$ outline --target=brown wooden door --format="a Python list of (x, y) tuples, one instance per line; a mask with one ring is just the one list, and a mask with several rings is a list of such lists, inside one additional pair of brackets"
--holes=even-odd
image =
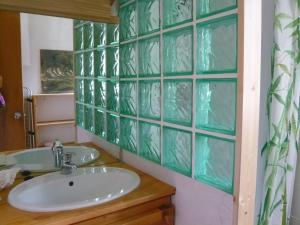
[[(0, 91), (3, 95), (6, 101), (6, 108), (0, 108), (0, 151), (26, 148), (25, 147), (25, 133), (23, 104), (22, 81), (21, 49), (20, 19), (20, 14), (16, 12), (4, 11), (0, 10), (0, 74), (3, 78), (3, 85)], [(15, 113), (20, 113), (21, 117), (17, 119), (15, 117)]]

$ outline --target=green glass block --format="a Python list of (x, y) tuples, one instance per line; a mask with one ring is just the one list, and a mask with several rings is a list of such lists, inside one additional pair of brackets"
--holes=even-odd
[(106, 81), (104, 80), (95, 80), (95, 106), (105, 108), (106, 106)]
[(212, 79), (206, 80), (197, 80), (196, 97), (196, 126), (198, 129), (202, 129), (215, 132), (220, 132), (233, 135), (235, 134), (236, 120), (236, 85), (236, 79)]
[(85, 106), (84, 109), (84, 126), (87, 131), (94, 132), (94, 115), (93, 111), (94, 113), (93, 107), (89, 106)]
[(94, 23), (94, 47), (102, 46), (106, 44), (106, 33), (107, 27), (106, 27), (107, 25), (103, 23)]
[(204, 0), (197, 0), (196, 5), (197, 3), (196, 11), (197, 9), (197, 18), (201, 18), (209, 16), (222, 12), (237, 8), (237, 0), (221, 0), (223, 1), (217, 0), (208, 0), (210, 1)]
[(84, 79), (75, 79), (75, 89), (76, 101), (82, 102), (83, 104), (84, 100)]
[(75, 31), (75, 45), (74, 47), (75, 51), (82, 50), (84, 49), (84, 41), (83, 37), (84, 33), (83, 31), (83, 27), (78, 27), (80, 28), (76, 28)]
[(120, 142), (121, 148), (122, 148), (128, 151), (132, 152), (136, 154), (137, 150), (137, 124), (136, 120), (131, 119), (127, 118), (121, 117), (120, 122)]
[(139, 81), (139, 116), (141, 117), (160, 120), (161, 115), (161, 109), (160, 105), (161, 101), (161, 85), (159, 80), (149, 80), (147, 81)]
[(160, 125), (144, 122), (139, 122), (139, 142), (140, 156), (147, 159), (159, 164), (160, 164), (161, 160), (161, 130)]
[(76, 125), (81, 127), (84, 128), (84, 105), (76, 103)]
[(106, 116), (105, 112), (99, 109), (95, 109), (94, 114), (95, 112), (95, 134), (100, 137), (103, 138), (107, 137), (106, 136), (105, 126), (106, 120)]
[(196, 139), (195, 162), (195, 179), (215, 187), (224, 191), (231, 194), (233, 193), (234, 172), (235, 150), (235, 146), (234, 141), (219, 138), (200, 134), (196, 134)]
[(125, 78), (136, 77), (137, 73), (137, 57), (136, 42), (132, 42), (134, 43), (125, 44), (120, 46), (120, 77)]
[(82, 24), (83, 22), (83, 20), (73, 20), (73, 22), (74, 26), (78, 26)]
[(163, 37), (164, 49), (163, 53), (164, 61), (164, 75), (189, 75), (193, 74), (193, 27), (186, 27), (188, 28), (179, 29), (164, 34)]
[(193, 98), (192, 96), (193, 84), (191, 79), (184, 79), (182, 80), (165, 80), (164, 83), (164, 121), (175, 123), (187, 126), (192, 126), (192, 103)]
[(86, 77), (93, 77), (94, 75), (94, 51), (89, 51), (84, 53), (84, 72)]
[(160, 1), (158, 0), (139, 0), (138, 3), (138, 12), (139, 18), (138, 22), (139, 28), (139, 35), (143, 35), (159, 31), (160, 27)]
[(119, 82), (115, 81), (108, 81), (107, 84), (107, 108), (109, 111), (118, 112), (119, 112)]
[(85, 79), (84, 88), (84, 102), (87, 104), (93, 105), (94, 103), (94, 80), (90, 79)]
[(118, 0), (118, 3), (121, 5), (129, 1), (127, 0)]
[(106, 118), (107, 116), (107, 141), (109, 141), (110, 143), (117, 144), (118, 146), (120, 139), (119, 137), (120, 133), (120, 121), (119, 116), (112, 114), (107, 113)]
[(84, 25), (84, 49), (86, 49), (93, 48), (94, 46), (94, 40), (93, 23), (91, 22), (89, 22)]
[(136, 115), (137, 103), (137, 82), (135, 81), (121, 81), (120, 84), (120, 113), (123, 114), (127, 115), (131, 115), (135, 116)]
[(131, 39), (136, 37), (137, 31), (136, 4), (134, 1), (132, 4), (127, 5), (124, 7), (120, 8), (119, 12), (120, 24), (120, 40), (123, 41)]
[(160, 76), (160, 36), (158, 36), (151, 38), (142, 40), (138, 42), (139, 48), (138, 46), (139, 52), (139, 76), (141, 77), (152, 76), (152, 77), (156, 76)]
[(237, 72), (237, 15), (231, 15), (225, 17), (214, 20), (208, 22), (204, 22), (197, 25), (197, 74), (224, 73), (233, 73)]
[(118, 43), (119, 41), (119, 25), (117, 24), (107, 24), (107, 44), (111, 44)]
[(84, 76), (84, 54), (82, 53), (76, 53), (75, 56), (75, 76)]
[(164, 14), (163, 21), (163, 25), (165, 28), (168, 27), (173, 26), (187, 22), (192, 21), (193, 4), (193, 0), (163, 0), (163, 16)]
[(108, 47), (107, 49), (106, 47), (107, 55), (107, 77), (115, 77), (119, 76), (119, 47)]
[(103, 49), (99, 49), (94, 51), (94, 75), (97, 77), (105, 77), (106, 75), (106, 63), (107, 65), (106, 58), (106, 50), (104, 47)]
[(192, 172), (192, 133), (186, 131), (175, 129), (168, 127), (163, 127), (163, 134), (164, 138), (163, 143), (163, 165), (168, 168), (187, 176), (191, 176)]

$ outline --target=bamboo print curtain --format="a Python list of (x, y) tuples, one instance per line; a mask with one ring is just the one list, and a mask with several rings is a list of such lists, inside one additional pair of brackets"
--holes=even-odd
[(263, 197), (259, 221), (259, 225), (284, 225), (288, 224), (288, 218), (290, 214), (297, 158), (297, 154), (299, 149), (299, 123), (300, 119), (299, 108), (300, 74), (299, 63), (300, 59), (299, 48), (299, 28), (300, 24), (299, 15), (300, 0), (275, 0), (274, 42), (272, 65), (272, 82), (268, 94), (269, 135), (269, 139), (261, 154), (266, 154), (266, 162)]

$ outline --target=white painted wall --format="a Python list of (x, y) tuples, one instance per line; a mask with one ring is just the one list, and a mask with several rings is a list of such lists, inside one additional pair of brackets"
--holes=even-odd
[[(260, 129), (259, 138), (259, 145), (257, 150), (260, 154), (262, 149), (266, 142), (268, 137), (268, 120), (266, 108), (268, 87), (270, 86), (271, 82), (271, 59), (273, 40), (273, 32), (274, 10), (274, 0), (263, 0), (262, 3), (262, 44), (261, 57), (262, 61), (261, 66), (261, 88), (260, 95), (261, 93), (260, 102), (260, 120), (259, 131)], [(264, 175), (265, 165), (265, 157), (260, 157), (258, 162), (257, 175), (256, 200), (256, 210), (255, 208), (256, 222), (260, 211), (261, 202), (262, 200)]]
[(21, 13), (21, 33), (22, 55), (22, 64), (23, 82), (23, 86), (30, 88), (35, 95), (41, 93), (40, 68), (40, 49), (59, 50), (73, 50), (73, 20), (69, 19), (54, 17), (37, 15), (31, 14)]
[(120, 148), (101, 139), (96, 136), (92, 135), (80, 128), (78, 128), (78, 142), (84, 142), (91, 141), (117, 157), (121, 157), (121, 160), (151, 175), (164, 182), (176, 187), (176, 194), (173, 198), (173, 203), (175, 204), (176, 216), (176, 225), (232, 225), (233, 205), (233, 197), (226, 193), (218, 190), (209, 186), (177, 173), (137, 156), (126, 151), (120, 152)]

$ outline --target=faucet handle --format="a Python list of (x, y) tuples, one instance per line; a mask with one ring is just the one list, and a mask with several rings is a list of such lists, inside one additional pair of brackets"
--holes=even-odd
[(68, 152), (66, 153), (64, 153), (63, 158), (64, 163), (70, 164), (72, 160), (72, 153)]
[(62, 147), (62, 143), (57, 139), (55, 139), (53, 143), (53, 147)]

